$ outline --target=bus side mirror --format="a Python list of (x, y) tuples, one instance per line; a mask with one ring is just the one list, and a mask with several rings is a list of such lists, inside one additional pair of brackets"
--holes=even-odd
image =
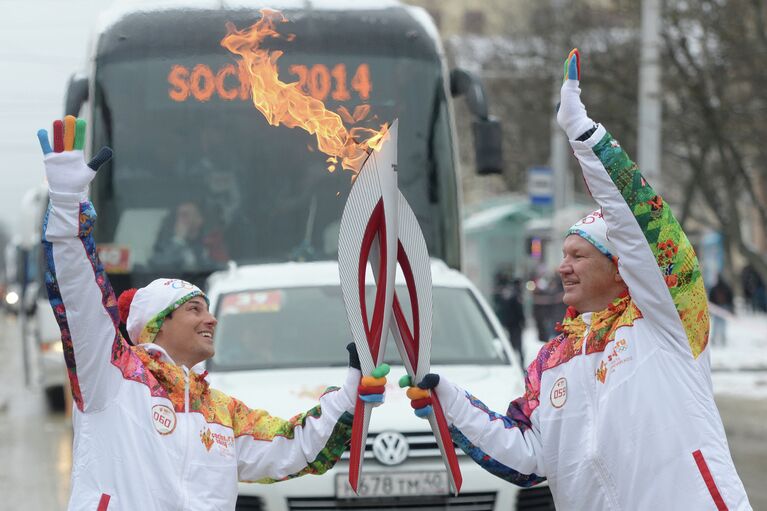
[(451, 96), (456, 97), (465, 95), (469, 108), (475, 119), (472, 124), (477, 172), (479, 175), (498, 174), (503, 172), (502, 134), (501, 124), (497, 119), (489, 115), (487, 102), (483, 85), (477, 76), (463, 69), (458, 68), (451, 70), (450, 79)]
[(64, 112), (65, 115), (72, 115), (77, 117), (83, 105), (88, 100), (88, 81), (87, 76), (80, 74), (73, 74), (70, 78), (67, 87)]
[(474, 138), (477, 173), (481, 175), (496, 174), (501, 174), (503, 170), (502, 139), (502, 132), (500, 122), (495, 119), (489, 119), (485, 120), (475, 120), (473, 123), (473, 134)]

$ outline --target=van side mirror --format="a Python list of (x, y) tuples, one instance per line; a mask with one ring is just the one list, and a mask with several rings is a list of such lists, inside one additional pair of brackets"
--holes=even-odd
[(481, 175), (502, 173), (503, 169), (502, 140), (502, 131), (500, 122), (495, 118), (489, 115), (485, 92), (481, 81), (473, 74), (463, 69), (457, 68), (450, 72), (450, 85), (452, 97), (466, 96), (469, 109), (475, 118), (472, 124), (477, 172)]

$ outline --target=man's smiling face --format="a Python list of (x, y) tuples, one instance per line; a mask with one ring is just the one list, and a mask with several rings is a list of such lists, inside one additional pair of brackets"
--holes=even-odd
[(168, 317), (164, 321), (155, 339), (155, 343), (165, 349), (173, 360), (178, 364), (191, 367), (212, 357), (215, 351), (213, 339), (217, 322), (216, 318), (209, 312), (207, 302), (201, 297), (197, 296), (184, 303)]
[(559, 272), (564, 288), (563, 303), (573, 307), (580, 313), (600, 311), (606, 308), (612, 301), (623, 293), (626, 287), (618, 272), (617, 266), (607, 257), (590, 243), (580, 236), (576, 235), (566, 236), (563, 246), (563, 259), (559, 267)]

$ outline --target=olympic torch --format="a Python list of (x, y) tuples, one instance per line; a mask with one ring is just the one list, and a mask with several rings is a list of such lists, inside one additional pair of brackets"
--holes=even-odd
[[(341, 219), (339, 238), (339, 271), (343, 296), (350, 326), (359, 355), (363, 375), (370, 375), (375, 367), (384, 361), (387, 333), (391, 331), (406, 369), (414, 382), (420, 381), (430, 368), (432, 316), (431, 269), (426, 243), (414, 213), (397, 187), (397, 145), (398, 123), (395, 119), (380, 150), (372, 152), (362, 167), (352, 188)], [(444, 460), (452, 491), (457, 494), (460, 489), (462, 478), (446, 420), (435, 391), (432, 392), (433, 413), (429, 421)], [(355, 408), (351, 445), (349, 483), (356, 493), (361, 472), (372, 404), (367, 406), (358, 398)], [(412, 329), (408, 323), (394, 289), (394, 281), (397, 264), (401, 267), (407, 287), (413, 321)], [(376, 285), (375, 299), (370, 321), (365, 293), (365, 277), (368, 261), (372, 267)]]
[[(353, 337), (358, 352), (363, 375), (370, 376), (374, 368), (383, 362), (392, 311), (397, 249), (397, 206), (398, 194), (396, 169), (397, 155), (397, 120), (388, 131), (389, 140), (384, 143), (380, 151), (372, 151), (359, 173), (350, 193), (342, 215), (339, 236), (339, 270), (342, 292)], [(365, 404), (358, 396), (355, 408), (351, 444), (349, 482), (355, 493), (362, 466), (372, 404)], [(365, 293), (365, 277), (368, 261), (375, 262), (372, 266), (377, 287), (370, 320)]]
[[(402, 270), (410, 302), (412, 327), (408, 323), (396, 293), (393, 302), (393, 320), (390, 326), (393, 337), (406, 369), (414, 384), (420, 381), (430, 370), (432, 323), (432, 288), (430, 260), (425, 240), (414, 213), (402, 194), (399, 192), (398, 211), (398, 243), (397, 262)], [(451, 489), (456, 496), (462, 484), (462, 476), (447, 422), (436, 392), (432, 390), (431, 395), (433, 412), (428, 419), (445, 464)]]

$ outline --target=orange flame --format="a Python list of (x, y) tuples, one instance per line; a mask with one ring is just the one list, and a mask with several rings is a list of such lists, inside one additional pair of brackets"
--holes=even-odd
[[(323, 102), (304, 93), (296, 83), (286, 83), (279, 80), (277, 62), (283, 51), (269, 51), (259, 47), (266, 37), (279, 38), (280, 34), (275, 29), (275, 22), (287, 22), (286, 18), (278, 10), (262, 9), (262, 18), (247, 30), (239, 31), (231, 22), (227, 22), (227, 34), (220, 43), (224, 48), (241, 57), (249, 77), (253, 103), (272, 126), (283, 125), (290, 128), (299, 127), (316, 136), (318, 149), (329, 156), (338, 158), (343, 168), (357, 173), (372, 149), (379, 150), (388, 133), (388, 123), (382, 125), (379, 131), (367, 128), (357, 127), (347, 130), (338, 114), (327, 109)], [(368, 111), (363, 109), (355, 112), (354, 119)]]

